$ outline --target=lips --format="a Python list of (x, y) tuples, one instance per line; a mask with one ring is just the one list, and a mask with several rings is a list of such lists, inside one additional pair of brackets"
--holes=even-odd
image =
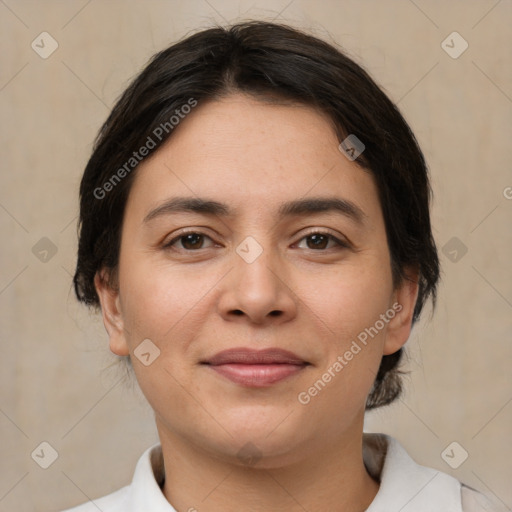
[(207, 360), (202, 362), (218, 374), (237, 384), (247, 387), (267, 387), (295, 375), (303, 370), (309, 363), (293, 353), (282, 349), (272, 349), (258, 350), (243, 348), (236, 348), (219, 352)]

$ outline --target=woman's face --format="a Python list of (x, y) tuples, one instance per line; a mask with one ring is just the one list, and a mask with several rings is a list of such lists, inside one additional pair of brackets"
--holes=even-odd
[(410, 283), (394, 290), (384, 222), (373, 177), (341, 153), (334, 129), (325, 117), (309, 107), (275, 105), (234, 94), (219, 101), (200, 104), (185, 118), (165, 145), (139, 166), (127, 203), (122, 232), (117, 292), (96, 279), (112, 351), (120, 355), (130, 354), (138, 382), (154, 410), (161, 438), (185, 443), (215, 456), (243, 463), (248, 458), (270, 467), (325, 451), (360, 434), (366, 400), (383, 355), (396, 351), (408, 338), (416, 290)]

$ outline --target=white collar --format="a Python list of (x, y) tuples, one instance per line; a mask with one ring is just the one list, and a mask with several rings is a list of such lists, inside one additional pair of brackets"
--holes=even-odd
[[(368, 472), (376, 479), (380, 481), (380, 489), (366, 512), (430, 512), (434, 511), (453, 512), (463, 512), (461, 504), (461, 485), (458, 480), (442, 472), (416, 464), (401, 445), (392, 437), (382, 434), (363, 433), (363, 459)], [(137, 463), (131, 485), (123, 488), (115, 493), (95, 501), (95, 506), (106, 512), (147, 512), (176, 512), (163, 495), (160, 486), (165, 478), (161, 445), (156, 444), (144, 452)], [(86, 512), (94, 509), (78, 507), (77, 512)]]
[(440, 471), (419, 465), (415, 462), (397, 440), (387, 435), (363, 433), (363, 459), (369, 473), (375, 478), (380, 479), (380, 489), (366, 512), (387, 512), (391, 511), (410, 512), (430, 512), (434, 511), (453, 512), (462, 512), (461, 497), (461, 483), (456, 479)]
[(160, 487), (163, 483), (164, 479), (164, 470), (162, 449), (160, 444), (156, 444), (143, 453), (136, 466), (131, 486), (131, 495), (127, 505), (126, 512), (141, 512), (150, 510), (152, 512), (176, 512), (165, 497)]

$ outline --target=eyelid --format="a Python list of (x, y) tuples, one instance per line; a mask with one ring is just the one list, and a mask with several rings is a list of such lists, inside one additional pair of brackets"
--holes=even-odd
[[(172, 237), (167, 241), (167, 236), (162, 243), (162, 248), (170, 248), (183, 237), (189, 234), (195, 234), (210, 239), (213, 243), (213, 245), (219, 245), (211, 236), (202, 231), (206, 228), (200, 227), (195, 228), (184, 228), (176, 233), (173, 233)], [(202, 248), (194, 251), (186, 251), (189, 252), (196, 252), (204, 248)], [(187, 249), (181, 249), (186, 250)]]
[[(323, 235), (329, 237), (337, 243), (340, 247), (349, 248), (352, 246), (351, 242), (345, 237), (333, 232), (326, 228), (310, 228), (307, 232), (302, 234), (300, 238), (294, 245), (302, 241), (303, 239), (315, 234)], [(320, 250), (316, 250), (317, 252), (321, 252)]]
[[(313, 227), (304, 233), (302, 233), (300, 238), (292, 245), (296, 245), (309, 236), (316, 234), (326, 236), (335, 242), (339, 247), (350, 248), (351, 244), (346, 237), (341, 237), (337, 234), (326, 228), (317, 228)], [(206, 228), (200, 227), (194, 228), (184, 228), (176, 233), (173, 234), (171, 239), (162, 243), (162, 248), (170, 248), (183, 237), (189, 234), (195, 234), (211, 240), (214, 246), (219, 244), (212, 237), (203, 231)], [(197, 252), (202, 249), (206, 249), (210, 247), (193, 250), (181, 249), (187, 252)], [(322, 250), (314, 250), (317, 252), (322, 252)]]

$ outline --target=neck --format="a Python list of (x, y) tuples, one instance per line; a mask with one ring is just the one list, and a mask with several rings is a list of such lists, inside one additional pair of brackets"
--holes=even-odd
[(262, 460), (254, 466), (245, 466), (236, 461), (222, 460), (159, 427), (166, 477), (162, 493), (177, 511), (230, 512), (249, 510), (256, 512), (286, 510), (290, 512), (303, 512), (307, 510), (362, 512), (367, 509), (378, 491), (379, 484), (370, 477), (364, 465), (362, 454), (362, 427), (356, 436), (345, 437), (291, 463), (279, 464), (267, 464)]

